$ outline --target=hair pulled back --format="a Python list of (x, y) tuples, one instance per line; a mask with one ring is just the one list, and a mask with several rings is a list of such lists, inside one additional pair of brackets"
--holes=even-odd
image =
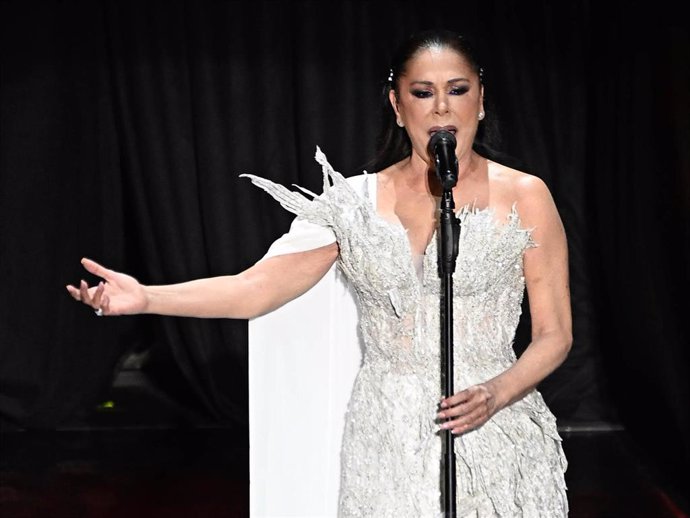
[[(379, 171), (410, 156), (412, 149), (411, 143), (405, 129), (398, 126), (396, 122), (396, 117), (389, 100), (389, 95), (391, 90), (399, 91), (399, 84), (401, 76), (405, 75), (408, 67), (413, 58), (421, 51), (434, 48), (440, 48), (452, 50), (464, 58), (479, 78), (481, 84), (484, 83), (484, 73), (478, 62), (474, 49), (466, 37), (451, 31), (442, 29), (433, 29), (415, 33), (400, 45), (393, 55), (388, 77), (383, 86), (381, 102), (382, 102), (381, 127), (377, 140), (375, 156), (370, 166), (373, 171)], [(475, 147), (483, 147), (480, 143), (484, 138), (487, 132), (485, 127), (492, 122), (486, 119), (480, 123), (475, 142)]]

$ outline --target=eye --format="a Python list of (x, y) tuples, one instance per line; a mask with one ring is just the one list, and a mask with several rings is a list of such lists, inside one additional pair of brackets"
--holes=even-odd
[(451, 89), (450, 92), (451, 95), (463, 95), (469, 91), (469, 86), (467, 85), (462, 85), (460, 86), (456, 86)]
[(432, 96), (432, 92), (427, 90), (412, 90), (412, 95), (416, 97), (421, 99), (423, 98), (427, 98)]

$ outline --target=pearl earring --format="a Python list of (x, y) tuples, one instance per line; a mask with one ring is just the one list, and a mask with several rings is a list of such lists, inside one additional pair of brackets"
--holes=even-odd
[(484, 119), (485, 117), (485, 113), (484, 111), (480, 111), (478, 115), (478, 118), (480, 121)]
[(397, 121), (396, 121), (398, 126), (402, 128), (403, 126), (404, 128), (404, 124), (401, 119), (397, 119)]

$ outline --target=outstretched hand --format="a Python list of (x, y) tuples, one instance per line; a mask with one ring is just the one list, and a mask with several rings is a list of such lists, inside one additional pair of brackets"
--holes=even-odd
[(441, 429), (449, 430), (454, 434), (464, 433), (482, 426), (499, 410), (497, 399), (492, 386), (487, 383), (472, 386), (449, 397), (442, 400), (440, 404), (441, 409), (437, 416), (441, 421)]
[(81, 262), (85, 269), (96, 276), (102, 279), (96, 287), (89, 287), (85, 281), (81, 280), (78, 287), (67, 285), (66, 289), (74, 299), (92, 307), (99, 314), (111, 316), (141, 313), (145, 311), (147, 304), (147, 298), (143, 286), (134, 278), (128, 275), (108, 269), (85, 257)]

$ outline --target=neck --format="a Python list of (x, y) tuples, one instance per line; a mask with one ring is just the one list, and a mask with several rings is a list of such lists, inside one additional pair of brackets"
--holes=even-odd
[[(424, 194), (436, 196), (441, 196), (442, 190), (434, 170), (430, 163), (425, 160), (417, 154), (413, 152), (410, 157), (399, 164), (400, 173), (399, 178), (404, 183), (407, 188), (420, 194)], [(471, 178), (476, 174), (479, 169), (479, 156), (473, 151), (468, 152), (458, 158), (458, 183)]]
[(470, 152), (465, 154), (461, 157), (458, 158), (458, 182), (460, 182), (471, 177), (478, 171), (479, 157), (472, 149)]

